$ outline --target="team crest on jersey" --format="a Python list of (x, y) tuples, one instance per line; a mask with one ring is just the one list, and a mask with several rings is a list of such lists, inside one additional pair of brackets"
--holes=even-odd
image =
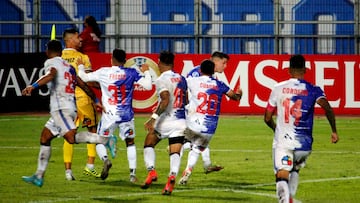
[(281, 159), (283, 165), (286, 165), (291, 166), (292, 165), (292, 161), (290, 157), (287, 155), (283, 157), (282, 160)]
[[(140, 56), (136, 56), (131, 58), (127, 60), (124, 66), (127, 67), (133, 67), (138, 68), (143, 64), (148, 64), (150, 69), (150, 74), (152, 78), (152, 81), (155, 81), (160, 74), (159, 67), (158, 69), (157, 63), (156, 63), (151, 59), (147, 57)], [(150, 90), (154, 92), (147, 98), (146, 98), (139, 100), (134, 98), (133, 101), (133, 107), (139, 109), (145, 109), (154, 106), (157, 102), (158, 97), (157, 99), (156, 91), (152, 90)]]

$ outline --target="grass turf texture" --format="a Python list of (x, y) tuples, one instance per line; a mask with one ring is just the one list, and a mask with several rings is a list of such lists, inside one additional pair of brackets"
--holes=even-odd
[[(117, 157), (112, 160), (113, 164), (108, 178), (104, 181), (83, 175), (82, 171), (86, 163), (87, 152), (84, 144), (75, 145), (74, 152), (73, 171), (76, 181), (65, 181), (62, 153), (63, 138), (54, 139), (52, 143), (52, 154), (42, 189), (26, 183), (21, 180), (22, 175), (31, 175), (36, 171), (39, 148), (39, 135), (48, 116), (0, 116), (0, 172), (1, 176), (0, 187), (0, 202), (127, 202), (171, 202), (176, 203), (193, 202), (206, 203), (225, 202), (244, 202), (248, 203), (271, 202), (277, 202), (271, 156), (272, 132), (264, 123), (261, 116), (221, 116), (217, 132), (210, 144), (212, 162), (226, 167), (223, 171), (213, 173), (205, 175), (202, 168), (201, 156), (186, 187), (177, 184), (187, 160), (187, 152), (183, 158), (175, 188), (171, 196), (162, 196), (161, 192), (166, 182), (169, 169), (169, 159), (166, 150), (167, 140), (161, 141), (156, 148), (156, 166), (159, 178), (149, 189), (145, 190), (140, 188), (147, 175), (143, 159), (143, 143), (145, 136), (143, 125), (147, 118), (143, 116), (137, 116), (135, 120), (136, 128), (137, 162), (138, 166), (137, 175), (139, 182), (135, 184), (129, 183), (129, 172), (124, 141), (119, 141)], [(330, 128), (325, 117), (316, 117), (314, 123), (314, 139), (313, 152), (309, 159), (305, 168), (300, 171), (300, 182), (296, 199), (302, 202), (329, 202), (338, 203), (360, 202), (360, 147), (359, 135), (360, 127), (360, 117), (337, 117), (337, 125), (340, 138), (340, 142), (336, 144), (330, 144)], [(102, 166), (102, 161), (96, 158), (96, 168), (100, 173)]]

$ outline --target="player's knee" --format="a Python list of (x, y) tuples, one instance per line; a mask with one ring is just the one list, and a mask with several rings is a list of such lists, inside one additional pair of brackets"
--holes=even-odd
[(76, 142), (75, 143), (75, 138), (76, 130), (71, 130), (69, 131), (63, 136), (69, 144), (75, 144)]
[(287, 181), (289, 178), (289, 176), (290, 172), (286, 170), (279, 170), (276, 174), (276, 181), (285, 180)]
[(134, 145), (135, 145), (134, 138), (127, 138), (125, 139), (126, 147), (128, 147)]

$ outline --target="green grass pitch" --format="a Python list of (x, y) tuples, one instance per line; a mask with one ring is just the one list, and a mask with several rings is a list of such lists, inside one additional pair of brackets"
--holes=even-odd
[[(160, 142), (156, 148), (156, 166), (159, 178), (148, 190), (140, 189), (140, 184), (144, 181), (146, 174), (143, 158), (143, 143), (145, 136), (143, 125), (148, 116), (136, 116), (137, 174), (139, 181), (136, 185), (129, 182), (129, 172), (124, 141), (118, 142), (118, 153), (116, 158), (112, 160), (113, 165), (108, 178), (104, 181), (83, 175), (82, 171), (86, 162), (86, 146), (82, 144), (75, 145), (74, 152), (73, 171), (76, 181), (66, 181), (64, 175), (64, 168), (62, 154), (62, 138), (54, 139), (52, 143), (52, 154), (42, 189), (26, 183), (21, 180), (22, 175), (31, 175), (36, 171), (39, 146), (39, 135), (48, 115), (32, 116), (15, 116), (1, 115), (0, 123), (0, 202), (26, 202), (30, 203), (79, 202), (140, 202), (205, 203), (226, 202), (263, 203), (276, 202), (274, 177), (271, 156), (272, 132), (263, 122), (262, 116), (221, 116), (217, 132), (210, 144), (212, 161), (225, 167), (223, 171), (207, 175), (203, 173), (201, 157), (187, 185), (183, 186), (177, 184), (171, 196), (162, 196), (161, 192), (165, 184), (169, 170), (169, 159), (166, 150), (167, 140)], [(314, 119), (314, 139), (313, 152), (309, 159), (305, 168), (300, 171), (300, 182), (297, 194), (295, 198), (298, 202), (309, 203), (339, 203), (360, 202), (360, 117), (337, 117), (337, 124), (340, 141), (336, 144), (330, 144), (330, 128), (325, 118), (321, 116)], [(180, 171), (180, 176), (186, 164), (187, 152), (182, 159)], [(102, 169), (102, 163), (98, 157), (95, 164), (98, 171)]]

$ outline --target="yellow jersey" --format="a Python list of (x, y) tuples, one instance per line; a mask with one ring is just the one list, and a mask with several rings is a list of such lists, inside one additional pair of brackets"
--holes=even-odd
[[(85, 72), (90, 71), (92, 70), (90, 60), (88, 56), (87, 55), (80, 52), (75, 49), (71, 48), (64, 48), (62, 52), (62, 58), (72, 65), (75, 69), (77, 74), (78, 74), (78, 68), (77, 61), (80, 57), (81, 58), (85, 67)], [(80, 88), (77, 86), (75, 89), (75, 94), (76, 98), (80, 97), (84, 97), (84, 96), (88, 97), (86, 93)]]

